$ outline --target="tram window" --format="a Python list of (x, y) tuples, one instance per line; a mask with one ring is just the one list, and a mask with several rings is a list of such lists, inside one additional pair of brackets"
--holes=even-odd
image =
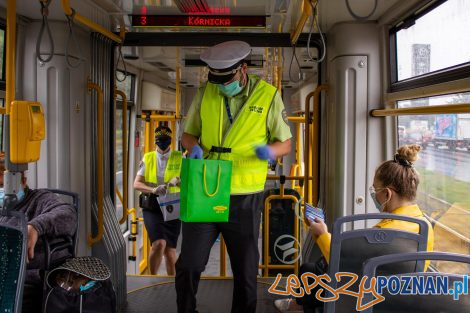
[[(116, 130), (115, 133), (115, 163), (116, 173), (115, 175), (116, 187), (123, 196), (123, 160), (122, 137), (122, 124), (123, 102), (121, 101), (121, 97), (118, 97), (116, 102), (115, 123)], [(120, 71), (117, 72), (118, 79), (115, 86), (126, 94), (127, 102), (127, 126), (128, 134), (127, 138), (128, 146), (131, 138), (130, 133), (131, 110), (134, 103), (135, 75), (128, 73), (127, 77), (125, 77), (124, 73)], [(123, 206), (116, 192), (115, 196), (116, 212), (118, 219), (122, 218)], [(122, 232), (126, 232), (128, 229), (128, 222), (121, 224), (121, 228)]]
[(434, 5), (427, 7), (400, 23), (391, 30), (392, 84), (396, 82), (442, 70), (456, 70), (458, 65), (466, 64), (470, 66), (470, 20), (467, 15), (470, 10), (470, 1), (464, 0), (450, 0), (446, 1), (436, 1)]
[(134, 102), (135, 79), (135, 75), (128, 72), (126, 77), (123, 71), (118, 70), (116, 74), (117, 77), (116, 82), (116, 87), (117, 89), (123, 91), (126, 95), (128, 103), (129, 102)]
[[(434, 246), (435, 251), (440, 251), (470, 254), (470, 202), (468, 196), (468, 190), (470, 190), (470, 114), (444, 114), (440, 115), (427, 115), (399, 116), (397, 129), (398, 145), (418, 143), (423, 149), (420, 154), (420, 159), (416, 162), (415, 166), (420, 175), (420, 181), (417, 200), (419, 205), (434, 225), (434, 233), (435, 237)], [(470, 103), (470, 92), (436, 97), (402, 101), (398, 101), (398, 108), (428, 105), (442, 105), (447, 104)], [(458, 268), (454, 263), (434, 262), (434, 266), (440, 271), (458, 272), (470, 274), (470, 266), (461, 264)]]

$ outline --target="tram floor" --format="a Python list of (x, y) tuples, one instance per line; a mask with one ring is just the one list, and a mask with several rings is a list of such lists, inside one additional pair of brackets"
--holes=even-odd
[[(127, 302), (120, 313), (176, 313), (176, 293), (173, 278), (169, 278), (153, 276), (128, 276), (128, 293)], [(230, 312), (232, 299), (233, 283), (231, 278), (223, 279), (202, 278), (200, 282), (197, 296), (198, 304), (197, 310), (201, 313), (225, 313)], [(259, 279), (257, 291), (258, 296), (257, 309), (257, 313), (276, 313), (277, 311), (273, 305), (274, 300), (280, 297), (267, 292), (274, 279)]]

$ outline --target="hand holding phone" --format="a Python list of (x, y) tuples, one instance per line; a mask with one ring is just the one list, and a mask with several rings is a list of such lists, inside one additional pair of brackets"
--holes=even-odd
[(315, 223), (315, 218), (322, 219), (320, 220), (325, 221), (325, 216), (323, 210), (320, 208), (314, 207), (311, 205), (307, 203), (305, 203), (305, 215), (308, 219), (310, 221)]

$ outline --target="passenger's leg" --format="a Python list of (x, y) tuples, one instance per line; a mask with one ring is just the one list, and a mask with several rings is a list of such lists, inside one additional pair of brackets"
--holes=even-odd
[(177, 258), (176, 253), (176, 249), (167, 246), (165, 249), (165, 254), (166, 264), (167, 274), (170, 276), (174, 276), (175, 274), (175, 265)]
[(176, 288), (178, 313), (192, 313), (196, 312), (196, 295), (201, 274), (204, 270), (209, 258), (210, 251), (219, 233), (216, 223), (188, 223), (182, 222), (182, 231), (183, 235), (180, 255), (176, 264)]
[(262, 192), (257, 194), (238, 196), (231, 196), (230, 209), (230, 218), (229, 223), (220, 223), (219, 226), (226, 242), (234, 277), (234, 285), (232, 305), (232, 313), (256, 313), (257, 291), (257, 279), (259, 258), (258, 243), (261, 210), (264, 197)]
[[(310, 295), (306, 295), (301, 298), (297, 298), (297, 303), (303, 305), (304, 311), (307, 312), (314, 312), (315, 308), (321, 308), (324, 306), (324, 302), (321, 301), (316, 298), (316, 293), (320, 290), (324, 290), (318, 285), (312, 289)], [(317, 276), (327, 273), (328, 267), (325, 259), (322, 257), (315, 262), (302, 264), (299, 271), (299, 276), (306, 272), (312, 273)], [(321, 296), (324, 297), (326, 296), (324, 292), (322, 292)], [(311, 278), (307, 280), (314, 280)]]
[(166, 241), (160, 239), (153, 242), (152, 241), (151, 249), (149, 257), (150, 269), (150, 273), (155, 276), (158, 272), (159, 267), (162, 261), (166, 246)]

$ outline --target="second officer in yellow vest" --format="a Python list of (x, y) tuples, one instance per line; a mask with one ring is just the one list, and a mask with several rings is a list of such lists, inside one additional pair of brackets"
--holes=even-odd
[(181, 223), (179, 219), (169, 221), (165, 221), (158, 202), (158, 196), (162, 196), (169, 192), (179, 192), (179, 179), (182, 160), (182, 153), (179, 151), (170, 151), (171, 139), (171, 130), (165, 126), (158, 126), (155, 131), (155, 138), (156, 150), (145, 154), (140, 166), (134, 182), (134, 188), (147, 195), (146, 199), (150, 199), (143, 210), (144, 223), (151, 243), (151, 249), (149, 257), (149, 265), (151, 274), (156, 274), (164, 256), (168, 275), (175, 275), (176, 250), (177, 242), (181, 227)]
[(220, 232), (225, 239), (234, 277), (232, 313), (255, 313), (257, 298), (257, 278), (259, 257), (258, 242), (261, 211), (264, 205), (264, 187), (269, 159), (275, 159), (290, 152), (292, 136), (287, 121), (287, 117), (282, 100), (276, 88), (254, 75), (248, 75), (246, 57), (250, 54), (251, 48), (247, 43), (240, 41), (230, 41), (213, 46), (202, 53), (201, 59), (208, 64), (209, 69), (208, 82), (201, 87), (194, 99), (188, 112), (181, 144), (189, 151), (192, 158), (212, 158), (232, 161), (232, 176), (229, 223), (183, 223), (183, 238), (181, 252), (176, 267), (176, 285), (178, 313), (196, 313), (196, 294), (201, 274), (204, 270), (213, 244)]

